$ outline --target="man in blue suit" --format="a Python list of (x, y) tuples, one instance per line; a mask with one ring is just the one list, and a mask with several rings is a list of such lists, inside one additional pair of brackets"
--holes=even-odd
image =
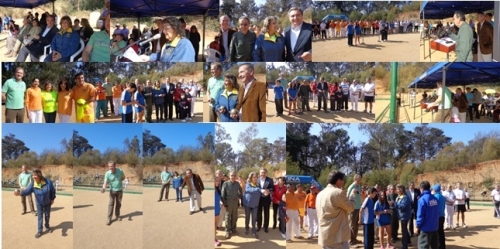
[(55, 35), (59, 31), (55, 24), (54, 16), (47, 15), (46, 19), (47, 25), (42, 28), (42, 32), (38, 35), (35, 35), (33, 40), (27, 45), (21, 49), (15, 62), (25, 62), (29, 54), (31, 62), (38, 62), (40, 57), (44, 52), (44, 48), (46, 45), (50, 45)]
[(289, 19), (291, 23), (291, 26), (286, 28), (284, 32), (285, 39), (286, 57), (286, 62), (310, 62), (312, 59), (312, 28), (311, 24), (303, 22), (303, 11), (296, 7), (292, 7), (288, 13)]

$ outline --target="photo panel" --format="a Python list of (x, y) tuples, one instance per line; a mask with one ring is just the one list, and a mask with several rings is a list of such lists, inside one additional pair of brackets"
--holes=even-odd
[(204, 50), (212, 40), (216, 31), (212, 31), (210, 27), (215, 24), (219, 13), (219, 0), (186, 1), (182, 0), (156, 0), (149, 3), (137, 1), (127, 1), (111, 0), (112, 25), (111, 30), (112, 38), (112, 61), (143, 62), (152, 61), (169, 62), (201, 62), (212, 52)]
[(2, 129), (2, 228), (2, 248), (17, 248), (21, 239), (25, 245), (35, 247), (40, 246), (46, 248), (57, 246), (57, 248), (73, 248), (73, 240), (74, 236), (73, 227), (73, 167), (72, 126), (64, 124), (58, 126), (29, 124), (25, 125), (3, 124)]
[(312, 60), (316, 62), (341, 61), (353, 62), (368, 61), (387, 62), (396, 61), (415, 62), (419, 61), (417, 46), (423, 26), (419, 17), (419, 11), (423, 2), (419, 1), (395, 2), (369, 1), (313, 1), (313, 48), (314, 52)]
[[(472, 3), (448, 1), (441, 1), (437, 2), (424, 2), (421, 8), (420, 17), (423, 28), (421, 32), (420, 51), (420, 62), (485, 62), (500, 61), (500, 55), (493, 51), (500, 51), (500, 46), (495, 38), (499, 37), (498, 22), (495, 26), (494, 20), (498, 20), (500, 16), (499, 11), (500, 5), (493, 1), (481, 1)], [(497, 29), (493, 29), (496, 25)]]
[[(361, 223), (352, 225), (353, 230), (358, 229), (359, 233), (350, 238), (350, 216), (355, 216), (359, 213), (362, 222), (366, 214), (361, 207), (375, 197), (380, 201), (373, 201), (372, 205), (379, 206), (382, 193), (387, 197), (387, 207), (378, 210), (390, 210), (377, 219), (386, 221), (391, 228), (388, 233), (380, 233), (383, 237), (373, 243), (374, 248), (380, 247), (383, 240), (396, 248), (402, 248), (403, 231), (416, 235), (418, 231), (417, 226), (401, 227), (399, 216), (392, 214), (407, 206), (406, 214), (410, 214), (412, 204), (406, 206), (404, 202), (422, 203), (422, 197), (431, 193), (445, 203), (445, 198), (454, 204), (442, 207), (445, 217), (460, 216), (460, 220), (441, 220), (443, 224), (440, 229), (449, 230), (445, 233), (447, 248), (469, 248), (478, 243), (467, 235), (474, 228), (481, 229), (480, 238), (491, 238), (495, 236), (496, 223), (487, 220), (495, 220), (498, 215), (491, 200), (493, 195), (498, 197), (499, 186), (497, 186), (499, 158), (500, 130), (497, 124), (387, 124), (287, 124), (286, 139), (287, 167), (287, 184), (301, 186), (299, 192), (288, 191), (286, 195), (287, 213), (301, 213), (300, 207), (315, 207), (306, 209), (310, 227), (303, 231), (297, 231), (302, 238), (292, 238), (297, 232), (287, 229), (289, 238), (295, 243), (287, 243), (287, 248), (318, 248), (318, 243), (328, 246), (334, 245), (329, 236), (320, 236), (338, 227), (345, 227), (345, 230), (336, 230), (338, 234), (343, 233), (347, 235), (344, 243), (361, 244), (371, 236), (375, 237), (377, 233), (363, 234), (369, 228)], [(297, 215), (290, 215), (287, 225), (298, 228), (301, 220)], [(316, 222), (320, 224), (336, 224), (319, 227), (319, 238), (315, 237), (315, 232), (310, 230)], [(332, 197), (337, 198), (344, 196), (346, 205), (340, 206), (331, 202)], [(411, 236), (409, 242), (414, 245), (422, 241), (420, 236)], [(494, 243), (483, 240), (479, 244), (485, 247), (494, 247)], [(421, 184), (426, 181), (431, 190), (422, 191)], [(375, 189), (376, 193), (371, 199), (367, 190)], [(336, 211), (340, 214), (332, 221), (331, 211)], [(305, 196), (306, 203), (300, 203), (300, 195)], [(464, 216), (459, 215), (458, 209), (465, 209)], [(291, 208), (298, 201), (298, 208)], [(309, 235), (314, 238), (305, 240)], [(307, 196), (303, 192), (311, 191)]]
[(0, 52), (0, 61), (9, 62), (110, 62), (109, 39), (109, 26), (110, 20), (109, 1), (90, 1), (70, 0), (61, 2), (47, 1), (8, 1), (0, 5), (0, 11), (7, 14), (3, 15), (0, 31), (0, 38), (2, 45)]
[(216, 190), (215, 194), (216, 204), (215, 210), (217, 231), (215, 244), (220, 244), (220, 248), (254, 248), (262, 246), (266, 248), (286, 248), (285, 231), (286, 227), (285, 202), (282, 198), (286, 191), (282, 178), (286, 173), (286, 157), (285, 124), (264, 124), (256, 123), (248, 124), (222, 123), (216, 124), (215, 151), (216, 167), (215, 182)]
[(388, 63), (366, 62), (355, 63), (326, 62), (322, 63), (266, 63), (267, 73), (266, 77), (269, 87), (269, 102), (275, 102), (268, 104), (268, 122), (305, 123), (375, 123), (375, 114), (380, 112), (384, 106), (378, 102), (387, 90), (387, 83), (388, 73), (384, 72), (388, 69)]
[[(215, 133), (214, 124), (181, 124), (155, 125), (147, 124), (142, 126), (144, 164), (143, 173), (143, 180), (144, 192), (143, 196), (144, 206), (144, 248), (213, 248), (214, 238), (214, 156), (215, 150), (214, 139)], [(192, 239), (193, 228), (196, 233), (196, 240)], [(175, 239), (167, 238), (174, 235)]]
[(204, 122), (266, 122), (269, 117), (269, 84), (266, 80), (266, 63), (257, 62), (255, 63), (235, 63), (229, 62), (223, 63), (216, 62), (212, 63), (204, 63), (203, 67), (204, 81), (203, 86), (207, 93), (203, 100)]
[(500, 113), (500, 63), (494, 62), (453, 62), (449, 63), (391, 63), (391, 77), (389, 91), (386, 98), (391, 100), (390, 104), (378, 118), (381, 122), (400, 123), (496, 123), (500, 122), (498, 117)]
[[(142, 142), (142, 125), (130, 125), (98, 124), (93, 125), (75, 124), (73, 128), (72, 141), (73, 146), (74, 184), (74, 204), (73, 209), (76, 232), (74, 239), (74, 248), (104, 247), (117, 246), (127, 248), (143, 248), (143, 194), (142, 177), (143, 171)], [(109, 240), (118, 236), (121, 240)]]

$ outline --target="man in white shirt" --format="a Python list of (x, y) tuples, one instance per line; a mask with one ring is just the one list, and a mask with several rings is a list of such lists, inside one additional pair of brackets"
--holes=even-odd
[(454, 204), (455, 200), (455, 196), (452, 190), (452, 185), (448, 184), (446, 190), (442, 192), (443, 198), (444, 196), (446, 200), (445, 217), (446, 225), (445, 230), (452, 229), (453, 227)]
[(461, 187), (461, 182), (457, 183), (457, 188), (453, 191), (455, 196), (455, 212), (457, 212), (457, 222), (455, 228), (459, 228), (460, 214), (461, 212), (462, 221), (462, 225), (465, 229), (467, 227), (465, 223), (465, 213), (466, 209), (465, 204), (465, 200), (466, 198), (464, 190)]
[(500, 184), (498, 184), (494, 187), (496, 188), (491, 192), (491, 198), (494, 204), (494, 211), (495, 209), (494, 216), (498, 219), (500, 219)]
[[(360, 96), (363, 89), (363, 87), (359, 84), (358, 84), (357, 80), (354, 80), (349, 89), (351, 104), (351, 111), (359, 112), (358, 111), (358, 106), (359, 96)], [(365, 106), (365, 110), (366, 112), (366, 108)]]
[(197, 84), (195, 84), (193, 80), (190, 80), (188, 88), (190, 89), (191, 101), (191, 117), (194, 117), (194, 111), (196, 100), (198, 89)]
[(415, 108), (416, 102), (416, 96), (417, 94), (413, 88), (410, 93), (410, 104), (411, 108)]
[(368, 77), (367, 79), (366, 77), (366, 82), (363, 89), (364, 95), (365, 108), (364, 112), (367, 112), (368, 104), (369, 106), (369, 113), (371, 114), (373, 109), (373, 105), (375, 94), (375, 84), (372, 82), (370, 77)]

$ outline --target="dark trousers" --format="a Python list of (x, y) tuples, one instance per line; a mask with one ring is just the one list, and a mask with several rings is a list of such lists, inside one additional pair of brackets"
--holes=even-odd
[(381, 31), (381, 39), (384, 40), (388, 40), (388, 32), (387, 31), (383, 31), (382, 33)]
[(55, 123), (57, 112), (47, 113), (45, 112), (43, 113), (46, 123)]
[(191, 118), (191, 102), (188, 102), (187, 108), (188, 106), (187, 111), (187, 117)]
[(465, 205), (467, 206), (467, 210), (470, 210), (470, 198), (466, 198), (465, 201)]
[(327, 102), (326, 97), (327, 99), (327, 93), (323, 92), (322, 93), (318, 93), (318, 110), (321, 110), (323, 106), (324, 111), (327, 111)]
[(347, 95), (343, 95), (342, 101), (343, 103), (343, 108), (346, 110), (348, 110), (348, 106), (349, 96)]
[(427, 248), (434, 249), (438, 249), (439, 242), (438, 241), (438, 233), (437, 231), (431, 232), (425, 232), (421, 231), (418, 237), (418, 249), (429, 249)]
[(165, 190), (165, 200), (168, 200), (169, 191), (170, 187), (170, 183), (164, 183), (166, 184), (162, 184), (162, 186), (159, 199), (161, 201)]
[(25, 196), (21, 196), (21, 200), (23, 208), (23, 212), (25, 212), (27, 211), (26, 200), (27, 198), (29, 202), (30, 211), (33, 212), (35, 212), (34, 205), (33, 201), (32, 194)]
[(321, 37), (326, 39), (327, 38), (326, 31), (327, 30), (321, 30)]
[[(277, 227), (277, 222), (279, 211), (279, 204), (272, 203), (274, 204), (272, 204), (273, 208), (273, 229)], [(279, 223), (280, 227), (281, 227), (281, 222)]]
[[(256, 225), (258, 216), (260, 215), (260, 208), (260, 204), (259, 207), (245, 207), (245, 230), (248, 231), (249, 231), (250, 225), (249, 227), (250, 217), (251, 216), (252, 228), (252, 232), (254, 235), (257, 231), (256, 230)], [(267, 209), (268, 211), (267, 213), (269, 214), (269, 209)]]
[(275, 99), (275, 105), (277, 114), (282, 115), (284, 110), (283, 107), (283, 99)]
[(38, 233), (42, 233), (43, 229), (43, 219), (45, 216), (45, 228), (49, 228), (50, 226), (50, 218), (51, 206), (50, 204), (46, 205), (41, 205), (37, 203), (37, 209), (38, 229)]
[(468, 112), (470, 120), (471, 121), (473, 121), (473, 116), (474, 106), (468, 106)]
[[(270, 211), (270, 204), (268, 201), (268, 200), (263, 201), (263, 198), (261, 198), (259, 203), (257, 217), (257, 227), (260, 229), (262, 227), (266, 229), (269, 227)], [(262, 218), (262, 213), (264, 213), (263, 217)]]
[(409, 221), (409, 233), (411, 237), (414, 233), (414, 222), (415, 214), (416, 213), (412, 212), (411, 217)]
[[(113, 96), (106, 96), (107, 105), (108, 103), (110, 106), (111, 114), (114, 114), (114, 109)], [(107, 116), (107, 113), (106, 114)]]
[(374, 223), (370, 224), (363, 224), (364, 245), (364, 248), (367, 249), (373, 249), (374, 247)]
[(309, 101), (309, 97), (307, 96), (303, 96), (301, 100), (302, 100), (302, 105), (301, 107), (302, 111), (306, 111), (304, 110), (310, 111)]
[(279, 216), (279, 231), (283, 234), (287, 233), (286, 232), (286, 221), (285, 217)]
[(402, 238), (402, 248), (400, 249), (408, 249), (408, 245), (410, 242), (410, 238), (408, 230), (408, 221), (406, 220), (401, 220)]
[(284, 93), (283, 91), (284, 101), (285, 107), (288, 109), (289, 108), (288, 103), (288, 95), (286, 91)]
[(174, 101), (175, 111), (176, 115), (176, 119), (179, 119), (181, 114), (181, 109), (179, 105), (179, 101)]
[(337, 109), (335, 110), (339, 111), (343, 109), (343, 102), (344, 102), (343, 98), (339, 99), (336, 100), (337, 104)]
[(479, 104), (475, 104), (474, 102), (473, 107), (476, 117), (476, 119), (480, 119)]
[(182, 201), (182, 190), (180, 190), (177, 188), (175, 188), (176, 192), (176, 200), (178, 200)]
[(348, 34), (348, 46), (353, 46), (353, 34)]
[(122, 114), (122, 123), (132, 123), (133, 121), (133, 113), (130, 113), (126, 114)]
[(163, 120), (164, 112), (164, 104), (162, 103), (160, 104), (155, 104), (155, 113), (157, 122), (161, 120)]
[(110, 191), (109, 197), (108, 214), (108, 219), (111, 219), (113, 214), (113, 211), (114, 209), (115, 217), (119, 217), (120, 215), (120, 211), (123, 194), (123, 191)]
[(26, 116), (25, 109), (23, 108), (21, 109), (6, 109), (5, 114), (5, 123), (24, 123), (24, 117)]
[(179, 116), (181, 120), (186, 119), (186, 118), (188, 115), (189, 110), (187, 109), (182, 108), (184, 107), (179, 107), (180, 116), (179, 114)]
[(397, 209), (393, 209), (392, 211), (391, 220), (391, 237), (392, 239), (396, 239), (398, 238), (399, 222), (398, 212)]
[(145, 113), (146, 118), (146, 122), (151, 123), (152, 121), (152, 103), (146, 103), (146, 107), (145, 109), (146, 113)]
[(495, 201), (494, 204), (494, 217), (498, 218), (499, 216), (500, 218), (500, 201)]
[(164, 119), (167, 120), (167, 118), (170, 119), (172, 119), (173, 115), (173, 102), (171, 102), (165, 101), (164, 106)]
[(438, 237), (439, 247), (439, 249), (446, 249), (445, 238), (444, 227), (445, 217), (439, 217)]
[(336, 100), (334, 99), (330, 99), (330, 110), (332, 111), (336, 111)]

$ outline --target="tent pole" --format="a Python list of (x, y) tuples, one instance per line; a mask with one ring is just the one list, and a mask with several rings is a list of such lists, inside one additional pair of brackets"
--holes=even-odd
[[(138, 24), (138, 28), (139, 32), (137, 33), (142, 34), (141, 32), (140, 25), (140, 16), (138, 16), (137, 19)], [(140, 40), (141, 37), (136, 37), (137, 41)]]
[[(203, 34), (202, 45), (202, 49), (199, 50), (201, 51), (205, 51), (205, 42), (206, 26), (206, 15), (204, 15), (203, 18)], [(196, 56), (198, 56), (197, 54)]]
[(390, 90), (391, 88), (390, 95), (391, 100), (390, 103), (390, 112), (389, 123), (397, 123), (396, 120), (396, 111), (397, 105), (396, 101), (397, 89), (397, 83), (398, 63), (396, 62), (391, 62), (391, 81)]
[[(416, 89), (417, 91), (416, 85), (418, 84), (415, 84), (414, 91), (416, 96), (415, 97), (415, 105), (416, 103), (417, 95), (416, 92), (417, 94)], [(414, 112), (414, 121), (416, 118), (416, 108), (417, 107), (413, 106)], [(410, 102), (411, 104), (411, 99)]]
[(441, 113), (442, 115), (441, 119), (441, 123), (445, 123), (445, 112), (446, 92), (445, 90), (446, 86), (446, 74), (447, 66), (444, 66), (443, 71), (443, 76), (441, 94), (441, 107), (442, 105)]

